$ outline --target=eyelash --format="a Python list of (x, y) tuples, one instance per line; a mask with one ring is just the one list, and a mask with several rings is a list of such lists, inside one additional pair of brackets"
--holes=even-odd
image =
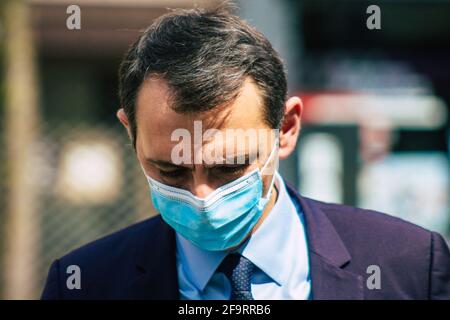
[(159, 170), (161, 175), (165, 177), (172, 178), (176, 178), (182, 176), (182, 175), (184, 172), (184, 170), (177, 170), (167, 171)]

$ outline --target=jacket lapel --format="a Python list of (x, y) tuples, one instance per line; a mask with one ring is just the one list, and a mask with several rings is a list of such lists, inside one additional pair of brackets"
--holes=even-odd
[(350, 263), (351, 257), (348, 251), (331, 222), (326, 215), (321, 209), (318, 202), (300, 196), (293, 186), (286, 182), (289, 194), (300, 203), (304, 214), (306, 226), (310, 261), (310, 270), (312, 286), (312, 298), (318, 300), (363, 299), (363, 276), (346, 271), (345, 267)]
[(137, 235), (136, 240), (135, 266), (137, 274), (130, 282), (130, 295), (132, 299), (143, 299), (162, 300), (167, 299), (174, 300), (179, 298), (179, 293), (176, 266), (176, 254), (175, 235), (173, 230), (159, 217), (155, 221), (156, 225), (151, 229), (144, 229)]

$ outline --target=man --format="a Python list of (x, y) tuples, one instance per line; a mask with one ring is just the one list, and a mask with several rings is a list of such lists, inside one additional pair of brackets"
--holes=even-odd
[[(51, 266), (42, 299), (397, 299), (450, 299), (450, 253), (442, 236), (388, 215), (341, 205), (323, 203), (303, 197), (276, 172), (278, 159), (285, 159), (294, 151), (301, 126), (302, 103), (299, 97), (286, 97), (286, 77), (282, 62), (266, 38), (245, 22), (222, 8), (208, 10), (199, 9), (174, 11), (156, 20), (129, 50), (120, 68), (120, 90), (121, 108), (116, 115), (129, 133), (139, 162), (152, 190), (152, 200), (160, 215), (88, 244), (55, 261)], [(237, 138), (244, 143), (234, 149), (235, 139), (223, 134), (231, 130), (248, 133), (254, 130), (272, 132), (252, 146), (255, 136), (245, 135)], [(70, 286), (68, 267), (80, 270), (78, 286)], [(201, 139), (199, 143), (180, 145), (181, 135), (198, 136), (199, 130)]]

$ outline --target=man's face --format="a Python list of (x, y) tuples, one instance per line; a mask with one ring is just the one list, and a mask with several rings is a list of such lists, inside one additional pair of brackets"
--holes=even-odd
[[(163, 183), (187, 190), (199, 197), (205, 198), (213, 191), (226, 183), (236, 179), (257, 168), (261, 168), (267, 160), (274, 143), (273, 131), (264, 121), (262, 98), (258, 88), (249, 78), (243, 85), (239, 96), (230, 104), (216, 107), (205, 112), (197, 113), (177, 113), (172, 109), (170, 97), (171, 91), (163, 79), (149, 78), (143, 84), (137, 96), (136, 109), (136, 122), (137, 126), (136, 149), (138, 159), (147, 175)], [(181, 128), (190, 133), (189, 160), (181, 164), (174, 159), (174, 148), (180, 147), (180, 139), (172, 139), (172, 134)], [(265, 194), (272, 178), (272, 174), (263, 175), (264, 192)], [(235, 136), (229, 133), (250, 133), (256, 133)], [(209, 135), (203, 135), (209, 129), (216, 129), (216, 132), (209, 130)], [(276, 154), (268, 164), (269, 168), (274, 161)], [(205, 159), (208, 156), (208, 161), (199, 161), (194, 159)], [(199, 132), (199, 122), (202, 128)], [(201, 138), (194, 141), (194, 137)]]

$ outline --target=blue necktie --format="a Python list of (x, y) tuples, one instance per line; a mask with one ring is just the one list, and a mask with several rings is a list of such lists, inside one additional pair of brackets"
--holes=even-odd
[(232, 290), (230, 300), (253, 300), (253, 297), (251, 293), (251, 276), (255, 266), (252, 262), (241, 255), (236, 253), (232, 254), (229, 254), (224, 260), (219, 267), (218, 271), (224, 273), (230, 281)]

